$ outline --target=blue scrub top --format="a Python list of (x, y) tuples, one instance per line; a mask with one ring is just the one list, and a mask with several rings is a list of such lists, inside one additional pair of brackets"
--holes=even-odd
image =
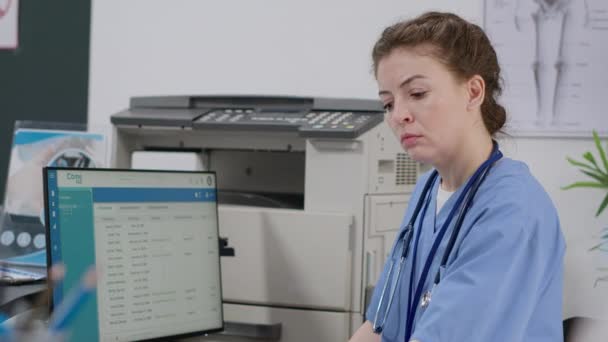
[[(563, 262), (565, 245), (556, 210), (549, 197), (524, 163), (502, 157), (493, 167), (480, 187), (464, 220), (460, 232), (438, 286), (433, 290), (431, 303), (425, 308), (417, 307), (412, 338), (421, 342), (450, 342), (454, 341), (483, 342), (545, 341), (563, 342), (562, 305)], [(436, 235), (463, 189), (464, 185), (451, 196), (436, 216), (436, 198), (439, 181), (438, 177), (431, 192), (432, 197), (424, 219), (418, 248), (414, 284), (419, 281), (423, 267)], [(396, 289), (392, 306), (387, 316), (382, 335), (382, 342), (404, 341), (409, 285), (413, 260), (411, 247)], [(424, 293), (430, 289), (453, 228), (453, 220), (436, 254), (424, 287)], [(366, 319), (372, 323), (389, 268), (387, 260), (366, 313)], [(409, 220), (430, 172), (418, 181), (402, 224), (402, 229)], [(393, 247), (401, 250), (402, 241), (398, 240)], [(416, 222), (416, 234), (420, 233)], [(391, 255), (396, 261), (399, 256)]]

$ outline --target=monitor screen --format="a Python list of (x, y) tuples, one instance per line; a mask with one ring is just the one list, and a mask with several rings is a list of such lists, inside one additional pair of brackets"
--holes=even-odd
[(68, 271), (63, 281), (52, 288), (51, 307), (58, 304), (69, 289), (78, 284), (80, 277), (94, 263), (98, 272), (97, 290), (93, 300), (89, 300), (71, 325), (70, 339), (74, 341), (129, 341), (200, 334), (223, 329), (223, 321), (218, 234), (217, 197), (215, 172), (148, 171), (97, 169), (73, 169), (48, 167), (44, 169), (47, 224), (47, 256), (49, 264), (63, 263)]

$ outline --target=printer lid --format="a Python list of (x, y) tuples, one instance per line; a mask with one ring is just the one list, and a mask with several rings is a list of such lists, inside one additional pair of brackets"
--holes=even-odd
[(319, 97), (277, 96), (259, 95), (196, 95), (194, 96), (151, 96), (131, 98), (129, 108), (113, 115), (111, 121), (113, 125), (171, 127), (191, 128), (197, 130), (246, 130), (296, 132), (303, 137), (321, 137), (354, 138), (383, 120), (383, 109), (379, 100)]
[(300, 110), (327, 110), (350, 111), (383, 111), (382, 106), (378, 100), (343, 98), (318, 97), (280, 96), (257, 95), (188, 95), (184, 96), (154, 96), (132, 97), (130, 101), (130, 108), (157, 108), (194, 109), (199, 108), (206, 109), (229, 108), (253, 108), (263, 110), (287, 110), (291, 111)]

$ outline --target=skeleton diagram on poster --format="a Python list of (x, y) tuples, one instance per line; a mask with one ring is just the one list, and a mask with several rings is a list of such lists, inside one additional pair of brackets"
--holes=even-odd
[(13, 49), (17, 48), (18, 41), (17, 37), (18, 33), (18, 0), (0, 0), (0, 49)]
[(496, 49), (503, 73), (505, 87), (501, 100), (510, 115), (509, 129), (516, 135), (537, 136), (589, 136), (592, 128), (604, 135), (608, 135), (608, 1), (602, 0), (485, 0), (485, 28)]

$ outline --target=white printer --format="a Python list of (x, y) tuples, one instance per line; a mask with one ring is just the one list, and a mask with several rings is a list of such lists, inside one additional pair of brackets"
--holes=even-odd
[[(409, 158), (383, 120), (381, 104), (374, 100), (272, 96), (177, 96), (132, 98), (129, 108), (112, 116), (111, 121), (114, 127), (113, 148), (113, 167), (131, 168), (133, 155), (139, 151), (175, 151), (195, 154), (203, 168), (217, 172), (220, 234), (235, 251), (233, 256), (223, 257), (221, 266), (225, 315), (228, 333), (237, 335), (240, 330), (243, 336), (223, 336), (222, 340), (238, 341), (249, 338), (271, 341), (345, 341), (363, 322), (366, 305), (398, 229), (411, 192), (420, 172), (420, 166)], [(167, 170), (173, 167), (159, 162)]]

